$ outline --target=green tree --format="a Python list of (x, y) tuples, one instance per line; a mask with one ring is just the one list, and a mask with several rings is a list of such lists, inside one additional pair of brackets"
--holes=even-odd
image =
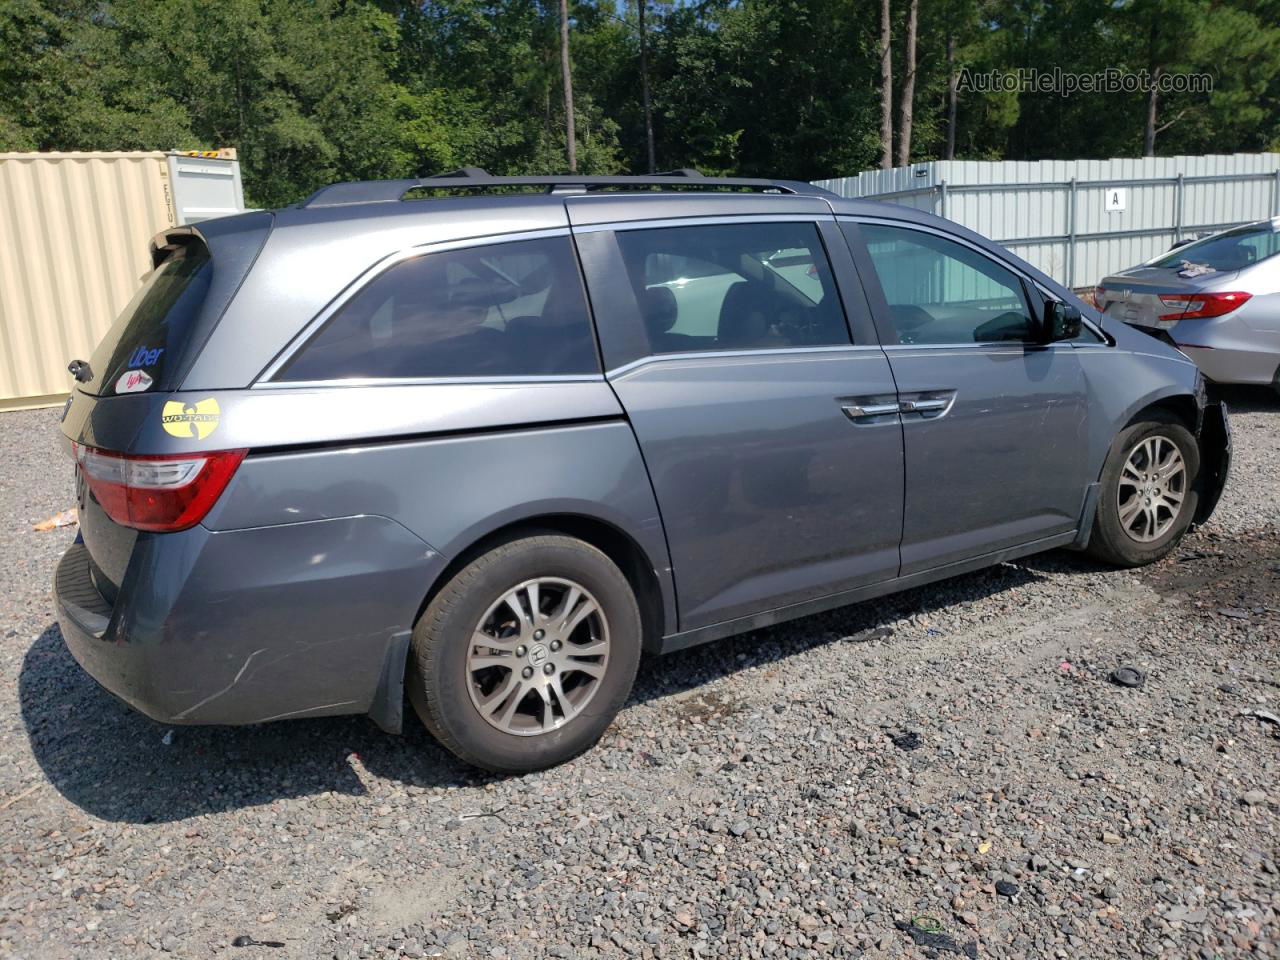
[[(174, 3), (163, 0), (0, 0), (0, 150), (160, 149), (237, 146), (251, 204), (292, 203), (324, 183), (343, 179), (425, 175), (469, 164), (505, 174), (560, 172), (566, 168), (566, 98), (560, 65), (559, 0), (223, 0), (217, 3)], [(909, 144), (899, 121), (899, 163), (939, 157), (1037, 159), (1280, 148), (1280, 0), (919, 0)], [(880, 155), (879, 0), (569, 0), (574, 142), (580, 171), (600, 174), (688, 166), (715, 173), (814, 178), (868, 170)], [(1213, 89), (1122, 93), (1013, 90), (952, 93), (956, 73), (1056, 69), (1068, 72), (1208, 73)], [(893, 99), (905, 106), (912, 0), (891, 0)], [(642, 83), (638, 2), (645, 2), (645, 78)]]

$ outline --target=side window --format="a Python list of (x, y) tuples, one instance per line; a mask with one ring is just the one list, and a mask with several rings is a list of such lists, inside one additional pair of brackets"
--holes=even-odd
[(1274, 231), (1260, 232), (1243, 238), (1240, 244), (1244, 252), (1242, 258), (1247, 265), (1266, 259), (1280, 252), (1280, 232)]
[(584, 293), (571, 243), (567, 236), (495, 244), (427, 254), (390, 267), (353, 296), (290, 359), (274, 379), (284, 381), (384, 378), (561, 375), (599, 373), (599, 366)]
[(639, 305), (651, 353), (782, 348), (800, 346), (844, 345), (850, 342), (846, 321), (816, 226), (810, 223), (744, 223), (619, 231), (617, 242)]
[(861, 230), (888, 303), (891, 319), (902, 344), (946, 344), (1033, 340), (1035, 326), (1023, 284), (1013, 272), (967, 246), (929, 233), (901, 228), (862, 224)]

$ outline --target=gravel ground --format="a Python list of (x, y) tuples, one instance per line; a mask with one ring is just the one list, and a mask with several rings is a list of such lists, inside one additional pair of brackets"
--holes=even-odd
[[(51, 615), (51, 570), (74, 530), (34, 533), (30, 524), (71, 504), (70, 467), (54, 447), (55, 411), (0, 414), (0, 953), (26, 957), (501, 957), (732, 956), (1263, 957), (1280, 955), (1277, 821), (1280, 726), (1251, 712), (1280, 710), (1280, 402), (1268, 393), (1233, 393), (1236, 456), (1233, 481), (1214, 521), (1162, 564), (1134, 573), (1103, 569), (1069, 553), (1055, 553), (644, 663), (631, 704), (594, 752), (554, 771), (515, 779), (486, 778), (456, 763), (415, 724), (404, 738), (385, 736), (364, 718), (300, 720), (254, 728), (165, 728), (127, 710), (98, 688), (67, 655)], [(1143, 689), (1123, 689), (1106, 678), (1121, 663), (1148, 671)], [(237, 936), (275, 944), (234, 946)]]

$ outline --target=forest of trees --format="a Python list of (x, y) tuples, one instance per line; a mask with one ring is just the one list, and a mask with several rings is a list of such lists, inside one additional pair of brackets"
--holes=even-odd
[[(238, 147), (251, 204), (269, 206), (293, 202), (319, 185), (343, 179), (422, 175), (474, 164), (496, 173), (641, 172), (691, 166), (707, 172), (810, 179), (926, 159), (1040, 159), (1280, 149), (1280, 0), (508, 0), (0, 0), (0, 151)], [(1189, 92), (1075, 92), (961, 89), (961, 76), (1055, 67), (1077, 75), (1113, 69), (1152, 76), (1207, 74), (1213, 88)]]

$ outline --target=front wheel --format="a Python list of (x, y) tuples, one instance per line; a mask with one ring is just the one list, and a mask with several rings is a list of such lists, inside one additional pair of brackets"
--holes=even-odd
[(1196, 512), (1199, 453), (1194, 437), (1177, 418), (1155, 412), (1149, 418), (1129, 426), (1116, 437), (1104, 468), (1088, 551), (1097, 558), (1119, 566), (1132, 567), (1153, 563), (1171, 552), (1184, 535)]
[(641, 619), (635, 597), (625, 576), (604, 553), (580, 540), (557, 535), (530, 536), (503, 544), (466, 565), (432, 600), (414, 630), (409, 688), (411, 702), (432, 735), (463, 760), (494, 772), (515, 773), (546, 768), (568, 760), (594, 744), (613, 720), (631, 690), (641, 651)]

